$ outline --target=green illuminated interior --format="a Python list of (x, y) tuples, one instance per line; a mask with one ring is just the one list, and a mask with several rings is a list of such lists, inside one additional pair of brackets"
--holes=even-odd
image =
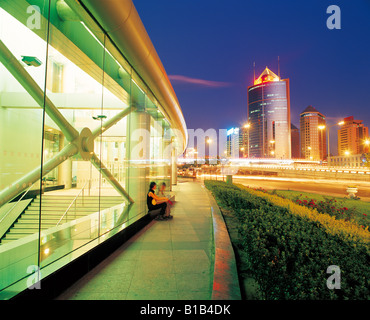
[[(147, 213), (146, 202), (146, 192), (150, 181), (165, 182), (170, 187), (174, 134), (168, 122), (158, 108), (159, 104), (145, 84), (97, 25), (92, 31), (62, 0), (0, 1), (0, 225), (0, 299), (7, 299), (26, 289), (30, 284), (31, 265), (40, 268), (43, 278), (136, 221)], [(40, 8), (40, 15), (35, 9), (32, 5)], [(80, 16), (86, 14), (81, 6)]]

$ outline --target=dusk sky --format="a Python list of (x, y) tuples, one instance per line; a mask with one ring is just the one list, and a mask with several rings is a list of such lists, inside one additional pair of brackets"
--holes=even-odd
[[(278, 72), (278, 56), (280, 56), (281, 77), (290, 79), (292, 123), (299, 127), (299, 114), (310, 104), (327, 117), (329, 124), (348, 116), (363, 120), (366, 125), (370, 125), (370, 0), (341, 1), (337, 0), (285, 1), (270, 0), (262, 1), (232, 0), (188, 0), (184, 1), (164, 0), (155, 1), (141, 0), (133, 1), (170, 79), (180, 103), (188, 128), (192, 129), (203, 128), (227, 129), (237, 126), (242, 126), (247, 120), (247, 86), (252, 85), (253, 79), (253, 63), (256, 62), (256, 77), (260, 75), (267, 65), (274, 73)], [(341, 30), (329, 30), (326, 25), (329, 16), (326, 12), (329, 5), (338, 5), (341, 10)], [(330, 143), (336, 148), (336, 130), (332, 127)]]

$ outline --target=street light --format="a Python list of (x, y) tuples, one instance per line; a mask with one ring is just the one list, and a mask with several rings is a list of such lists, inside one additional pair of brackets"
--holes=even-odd
[(321, 157), (321, 159), (324, 160), (324, 153), (325, 149), (324, 151), (323, 135), (323, 130), (327, 127), (324, 125), (319, 125), (318, 128), (320, 131), (320, 142), (321, 146), (320, 151), (322, 159)]
[(247, 156), (249, 159), (250, 153), (249, 155), (250, 149), (249, 141), (250, 135), (249, 136), (250, 127), (251, 127), (250, 123), (246, 123), (244, 126), (245, 129), (247, 129), (247, 147), (248, 151)]
[(275, 155), (275, 140), (270, 140), (269, 143), (270, 143), (270, 147), (269, 149), (271, 150), (270, 153), (272, 157)]
[(368, 139), (367, 138), (364, 142), (365, 148), (364, 149), (364, 153), (368, 153), (369, 152), (370, 140)]

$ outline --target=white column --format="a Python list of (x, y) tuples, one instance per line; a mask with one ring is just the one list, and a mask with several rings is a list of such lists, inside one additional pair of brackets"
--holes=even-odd
[(177, 156), (176, 147), (172, 144), (174, 147), (172, 149), (171, 162), (172, 170), (171, 179), (172, 185), (177, 185)]
[(130, 213), (135, 214), (139, 214), (147, 211), (146, 202), (146, 197), (150, 182), (148, 181), (150, 161), (150, 115), (144, 112), (139, 111), (135, 111), (128, 116), (127, 133), (127, 148), (128, 170), (126, 189), (128, 193), (135, 203)]

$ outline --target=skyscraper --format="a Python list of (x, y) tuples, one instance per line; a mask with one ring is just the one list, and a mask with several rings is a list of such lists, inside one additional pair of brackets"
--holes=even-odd
[(248, 87), (248, 122), (251, 127), (250, 131), (249, 150), (250, 157), (259, 157), (287, 158), (291, 158), (291, 138), (290, 105), (289, 79), (282, 79), (266, 67), (262, 74), (254, 81), (254, 85)]
[(301, 147), (301, 156), (305, 159), (309, 160), (318, 161), (324, 160), (327, 156), (326, 127), (326, 123), (325, 116), (317, 110), (312, 106), (308, 106), (300, 115), (300, 125)]
[(338, 131), (338, 152), (340, 156), (351, 154), (360, 154), (364, 152), (365, 145), (365, 141), (368, 137), (368, 127), (365, 127), (361, 120), (354, 120), (353, 116), (344, 118), (344, 123)]
[(242, 139), (241, 132), (240, 128), (231, 128), (231, 129), (227, 131), (227, 157), (235, 159), (240, 157)]
[(249, 157), (248, 148), (249, 150), (249, 125), (245, 125), (239, 129), (240, 149), (240, 156), (241, 158), (245, 158)]

